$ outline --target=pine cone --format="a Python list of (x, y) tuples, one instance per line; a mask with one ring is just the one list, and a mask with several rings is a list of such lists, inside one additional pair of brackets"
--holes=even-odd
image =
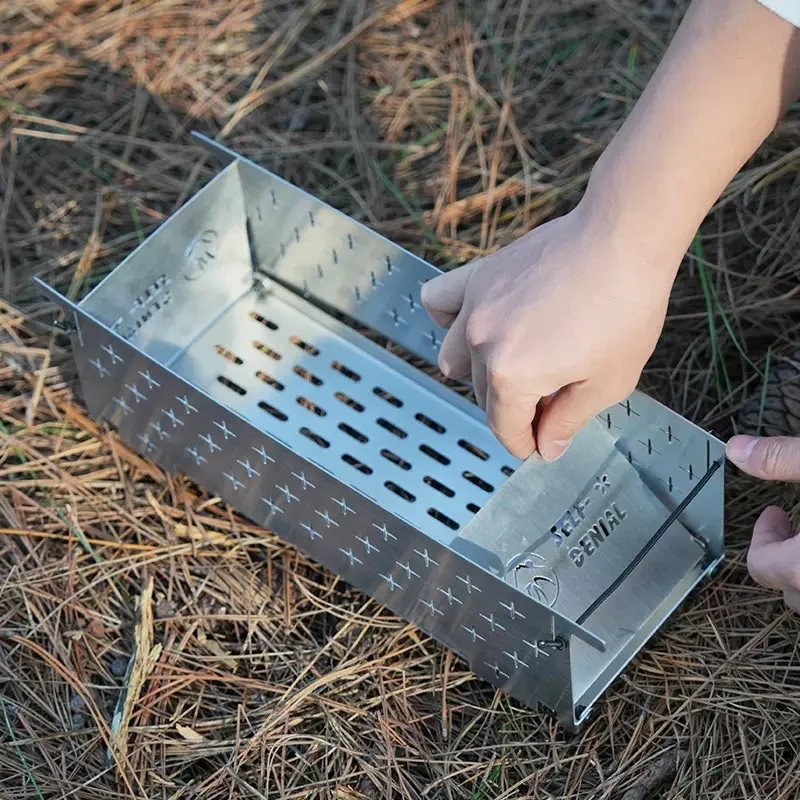
[(762, 413), (762, 393), (760, 389), (750, 401), (743, 407), (737, 418), (738, 429), (740, 433), (755, 435), (759, 434), (759, 414), (761, 413), (760, 436), (773, 436), (800, 435), (800, 347), (788, 356), (775, 358), (770, 366)]

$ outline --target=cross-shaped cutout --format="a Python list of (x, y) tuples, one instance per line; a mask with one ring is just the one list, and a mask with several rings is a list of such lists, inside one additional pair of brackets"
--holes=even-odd
[(539, 641), (530, 642), (526, 640), (523, 640), (523, 643), (530, 647), (533, 651), (536, 658), (543, 657), (550, 657), (549, 653), (544, 650), (541, 645)]
[(160, 389), (160, 384), (152, 376), (149, 370), (139, 371), (139, 375), (147, 382), (148, 388), (152, 390), (155, 387)]
[(309, 536), (312, 541), (316, 539), (324, 539), (323, 535), (318, 532), (311, 526), (307, 524), (301, 524), (301, 527), (308, 532)]
[(431, 616), (435, 616), (436, 614), (443, 615), (443, 612), (436, 607), (433, 601), (423, 601), (423, 605), (429, 609)]
[(243, 460), (237, 460), (237, 463), (241, 465), (245, 470), (247, 474), (248, 478), (256, 477), (260, 477), (260, 473), (255, 469), (251, 465), (248, 459)]
[(468, 574), (466, 577), (457, 576), (458, 580), (465, 584), (468, 592), (470, 594), (474, 591), (478, 592), (482, 592), (482, 590), (472, 582), (471, 578)]
[(113, 364), (122, 363), (123, 361), (122, 357), (118, 355), (114, 349), (111, 345), (105, 345), (101, 347), (111, 358)]
[(187, 447), (186, 450), (193, 458), (198, 466), (199, 465), (206, 462), (206, 459), (201, 455), (199, 453), (196, 448)]
[(176, 401), (182, 404), (187, 414), (188, 415), (194, 412), (197, 413), (197, 408), (193, 406), (186, 395), (181, 396), (183, 397), (175, 397)]
[(342, 548), (339, 548), (339, 551), (345, 555), (349, 559), (351, 567), (355, 565), (355, 563), (364, 564), (353, 552), (351, 547), (346, 550)]
[(298, 502), (298, 497), (293, 494), (289, 488), (288, 485), (280, 486), (276, 484), (275, 488), (276, 488), (286, 496), (287, 504), (290, 504), (293, 500)]
[(418, 573), (413, 570), (408, 562), (404, 564), (398, 561), (396, 563), (406, 574), (409, 580), (413, 577), (420, 577)]
[(517, 651), (513, 651), (513, 653), (509, 653), (508, 651), (504, 651), (504, 653), (508, 658), (512, 660), (515, 669), (517, 669), (521, 666), (527, 669), (529, 667), (518, 655)]
[(224, 473), (225, 478), (231, 481), (234, 491), (238, 491), (240, 488), (244, 488), (245, 484), (239, 480), (236, 476), (231, 473)]
[(465, 626), (461, 626), (471, 637), (473, 642), (479, 641), (486, 641), (485, 638), (478, 633), (474, 626), (469, 627)]
[(515, 619), (518, 616), (523, 619), (525, 619), (525, 617), (521, 612), (517, 610), (513, 601), (509, 601), (511, 603), (507, 604), (501, 602), (500, 605), (504, 608), (508, 610), (510, 615), (511, 619)]
[(162, 413), (172, 422), (173, 428), (184, 425), (183, 421), (179, 418), (177, 416), (172, 409), (166, 410), (162, 409)]
[(304, 491), (308, 488), (316, 488), (314, 484), (312, 483), (305, 477), (304, 472), (298, 473), (292, 473), (293, 477), (297, 478), (300, 483), (302, 488)]
[(273, 501), (271, 497), (269, 498), (262, 497), (261, 499), (264, 504), (269, 508), (271, 513), (284, 513), (282, 509)]
[(461, 600), (455, 595), (454, 595), (449, 586), (446, 591), (440, 587), (437, 587), (439, 592), (443, 594), (447, 599), (450, 606), (454, 603), (463, 604)]
[(425, 551), (421, 551), (415, 550), (414, 552), (422, 558), (427, 569), (432, 564), (439, 567), (438, 562), (437, 562), (431, 557), (426, 547)]
[(385, 523), (382, 523), (380, 526), (374, 523), (373, 522), (373, 526), (381, 533), (385, 542), (388, 542), (389, 538), (395, 540), (398, 538), (392, 534), (387, 528)]
[(214, 421), (214, 423), (222, 432), (226, 441), (229, 438), (237, 438), (235, 434), (229, 429), (225, 420), (221, 422)]
[(131, 408), (125, 400), (119, 397), (114, 397), (113, 402), (117, 404), (122, 410), (124, 415), (126, 416), (132, 412)]
[(331, 498), (335, 503), (341, 507), (344, 517), (349, 513), (355, 514), (355, 511), (349, 506), (344, 498), (341, 499)]
[(364, 544), (366, 551), (368, 555), (373, 551), (380, 553), (380, 550), (370, 542), (369, 538), (365, 536), (364, 538), (356, 537), (357, 540)]
[(156, 422), (151, 422), (150, 427), (154, 429), (158, 434), (160, 439), (170, 438), (168, 432), (164, 430), (160, 423)]
[(329, 529), (332, 525), (339, 528), (339, 524), (335, 520), (330, 517), (329, 513), (326, 508), (323, 512), (315, 509), (315, 513), (323, 519), (326, 525)]
[(257, 454), (261, 456), (263, 464), (265, 465), (268, 463), (274, 463), (274, 460), (266, 451), (262, 444), (259, 448), (253, 447), (252, 448)]
[(200, 437), (208, 446), (211, 453), (215, 451), (221, 451), (221, 447), (215, 443), (211, 435), (210, 434), (204, 435), (201, 434)]
[(398, 589), (402, 590), (404, 588), (401, 584), (397, 583), (393, 576), (380, 574), (379, 577), (383, 578), (389, 585), (390, 590), (394, 591)]
[(126, 384), (125, 386), (133, 396), (138, 404), (143, 401), (147, 400), (146, 396), (141, 393), (136, 384)]
[(93, 365), (97, 370), (101, 378), (110, 375), (109, 371), (102, 363), (99, 359), (92, 359), (89, 363)]
[(494, 633), (495, 630), (499, 630), (506, 631), (505, 627), (496, 620), (493, 613), (489, 614), (490, 615), (480, 614), (481, 618), (485, 619), (489, 624), (490, 628)]

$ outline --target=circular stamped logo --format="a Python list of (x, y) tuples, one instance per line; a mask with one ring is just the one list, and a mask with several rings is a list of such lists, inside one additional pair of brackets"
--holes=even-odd
[(196, 280), (208, 269), (214, 265), (218, 255), (220, 238), (218, 232), (212, 229), (206, 229), (193, 238), (185, 252), (184, 279), (189, 280)]
[(560, 585), (557, 574), (542, 556), (536, 553), (528, 553), (516, 556), (509, 564), (506, 573), (508, 581), (517, 588), (548, 607), (552, 608), (557, 601), (560, 590)]

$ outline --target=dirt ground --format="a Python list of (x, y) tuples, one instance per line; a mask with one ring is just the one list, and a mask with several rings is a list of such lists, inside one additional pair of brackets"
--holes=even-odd
[[(800, 797), (800, 670), (797, 617), (746, 576), (745, 554), (754, 517), (768, 501), (796, 508), (792, 487), (767, 486), (731, 473), (728, 492), (728, 560), (714, 581), (700, 589), (607, 693), (587, 727), (574, 738), (476, 679), (458, 658), (185, 480), (164, 474), (85, 416), (68, 352), (31, 280), (36, 275), (76, 298), (96, 283), (214, 173), (187, 135), (193, 128), (207, 133), (446, 269), (494, 249), (577, 203), (595, 159), (629, 112), (679, 22), (685, 4), (656, 0), (410, 0), (379, 3), (365, 0), (6, 0), (0, 4), (0, 755), (0, 798), (35, 799), (399, 798), (764, 799)], [(736, 178), (708, 217), (681, 270), (661, 342), (643, 378), (642, 389), (722, 437), (734, 432), (738, 410), (761, 393), (766, 366), (792, 354), (798, 335), (800, 109), (794, 109)], [(114, 757), (108, 760), (112, 720), (124, 683), (130, 697)], [(125, 677), (141, 613), (153, 619), (133, 676)]]

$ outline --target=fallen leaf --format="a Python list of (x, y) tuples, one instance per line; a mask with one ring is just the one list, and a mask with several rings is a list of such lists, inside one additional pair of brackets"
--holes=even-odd
[(182, 523), (178, 523), (174, 525), (175, 535), (179, 538), (188, 539), (192, 541), (200, 543), (222, 545), (231, 547), (237, 543), (234, 538), (218, 531), (205, 529), (201, 530), (194, 526), (188, 526)]
[(205, 741), (205, 737), (204, 737), (190, 727), (176, 724), (176, 731), (187, 741), (199, 743)]

